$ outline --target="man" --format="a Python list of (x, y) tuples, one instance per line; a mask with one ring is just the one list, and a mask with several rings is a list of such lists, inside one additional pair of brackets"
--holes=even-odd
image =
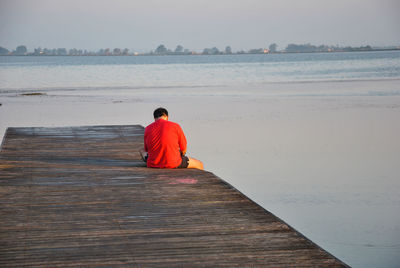
[(168, 120), (168, 111), (163, 108), (158, 108), (153, 113), (155, 122), (154, 122), (145, 128), (144, 139), (144, 151), (141, 151), (142, 158), (147, 162), (147, 167), (162, 168), (190, 168), (203, 169), (203, 163), (196, 159), (186, 156), (187, 143), (186, 138), (179, 124), (169, 121)]

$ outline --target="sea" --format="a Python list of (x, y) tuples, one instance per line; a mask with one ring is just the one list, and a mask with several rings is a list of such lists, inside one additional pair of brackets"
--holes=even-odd
[(107, 124), (137, 124), (146, 125), (152, 122), (152, 111), (159, 106), (169, 109), (170, 119), (181, 125), (188, 139), (188, 154), (203, 161), (207, 169), (231, 184), (250, 198), (289, 224), (326, 250), (352, 267), (400, 267), (400, 51), (372, 51), (368, 52), (256, 54), (228, 55), (107, 56), (0, 56), (0, 135), (4, 135), (6, 127), (31, 126), (43, 126), (47, 127)]
[(6, 92), (12, 90), (50, 90), (59, 89), (78, 90), (82, 88), (139, 88), (199, 87), (245, 85), (261, 85), (267, 83), (296, 82), (361, 80), (366, 79), (398, 79), (400, 71), (400, 51), (387, 51), (385, 52), (328, 53), (261, 54), (227, 55), (160, 56), (112, 56), (108, 57), (100, 56), (65, 57), (51, 56), (12, 57), (6, 56), (0, 57), (0, 92)]

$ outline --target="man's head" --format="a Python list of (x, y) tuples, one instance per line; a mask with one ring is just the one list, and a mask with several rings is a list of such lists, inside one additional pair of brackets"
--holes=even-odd
[(160, 108), (162, 107), (158, 108), (153, 112), (154, 119), (156, 120), (160, 118), (168, 119), (168, 111), (164, 108)]

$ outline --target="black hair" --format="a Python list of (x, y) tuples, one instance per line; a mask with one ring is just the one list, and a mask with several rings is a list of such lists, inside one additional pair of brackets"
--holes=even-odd
[(168, 116), (168, 111), (164, 108), (160, 108), (162, 107), (158, 108), (153, 112), (153, 115), (155, 119), (156, 119), (160, 117), (166, 115), (164, 116)]

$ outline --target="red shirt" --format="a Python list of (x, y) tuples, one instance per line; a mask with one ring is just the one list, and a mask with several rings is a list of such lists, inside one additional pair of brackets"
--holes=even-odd
[(176, 168), (181, 164), (182, 160), (181, 153), (186, 153), (187, 142), (184, 134), (180, 126), (176, 123), (162, 119), (159, 119), (154, 122), (145, 128), (144, 139), (144, 149), (148, 152), (147, 167), (166, 168)]

